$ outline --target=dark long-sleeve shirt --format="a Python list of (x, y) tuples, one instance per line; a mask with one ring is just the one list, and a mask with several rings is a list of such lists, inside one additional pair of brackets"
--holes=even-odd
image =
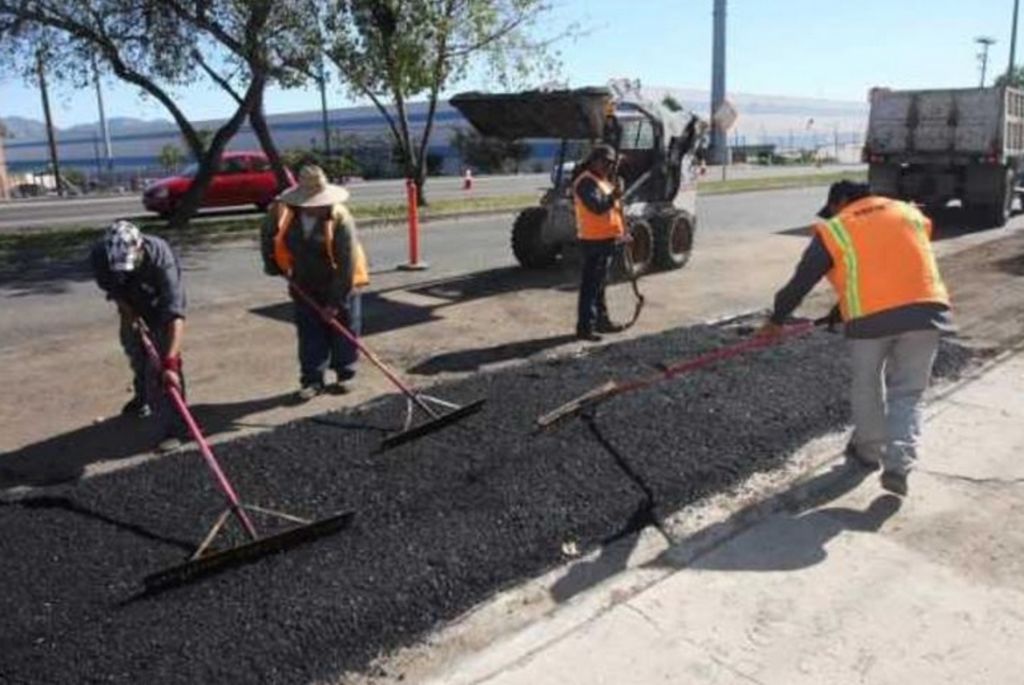
[[(916, 330), (938, 330), (951, 333), (954, 329), (951, 313), (946, 305), (938, 303), (918, 303), (895, 308), (852, 320), (845, 325), (845, 335), (850, 338), (874, 338), (895, 335)], [(795, 310), (814, 287), (833, 268), (833, 261), (820, 237), (815, 235), (803, 254), (790, 281), (776, 294), (771, 321), (777, 324), (783, 323)]]
[(90, 262), (96, 283), (107, 295), (107, 299), (125, 302), (151, 327), (162, 326), (178, 318), (185, 318), (187, 301), (179, 262), (167, 242), (157, 236), (143, 235), (143, 258), (139, 267), (130, 272), (115, 272), (110, 269), (104, 241), (97, 242), (90, 252)]
[[(294, 259), (293, 278), (302, 289), (323, 304), (334, 304), (343, 303), (353, 287), (356, 231), (354, 220), (350, 212), (341, 205), (336, 205), (332, 213), (335, 225), (332, 245), (328, 248), (324, 220), (304, 224), (300, 210), (295, 210), (294, 222), (286, 237), (286, 243)], [(262, 252), (267, 273), (278, 273), (273, 257), (277, 218), (273, 212), (267, 217), (262, 230)], [(328, 249), (332, 251), (336, 268), (331, 263)]]
[(613, 195), (602, 191), (597, 182), (591, 176), (584, 176), (576, 185), (575, 193), (586, 208), (596, 214), (603, 214), (609, 211), (614, 207), (616, 199)]

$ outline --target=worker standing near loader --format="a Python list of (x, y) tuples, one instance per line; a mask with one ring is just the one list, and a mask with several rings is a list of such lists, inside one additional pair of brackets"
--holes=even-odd
[(911, 204), (870, 194), (868, 186), (843, 180), (831, 186), (826, 206), (818, 213), (824, 221), (814, 225), (814, 237), (804, 253), (792, 279), (776, 295), (773, 314), (761, 329), (760, 335), (779, 335), (784, 321), (820, 279), (827, 276), (839, 298), (838, 308), (849, 343), (852, 365), (851, 401), (855, 432), (847, 449), (847, 459), (871, 470), (884, 466), (880, 481), (884, 489), (899, 495), (907, 495), (907, 477), (916, 460), (920, 426), (920, 401), (929, 381), (941, 333), (954, 330), (948, 294), (940, 275), (931, 244), (932, 222)]
[[(130, 361), (133, 373), (133, 398), (122, 408), (122, 414), (134, 414), (145, 418), (154, 413), (161, 436), (157, 451), (165, 452), (178, 448), (187, 433), (163, 387), (164, 382), (174, 384), (184, 393), (184, 378), (182, 370), (181, 354), (185, 325), (186, 298), (180, 264), (167, 242), (158, 237), (144, 234), (131, 222), (119, 220), (109, 226), (104, 237), (93, 246), (90, 256), (91, 267), (97, 284), (117, 306), (120, 317), (120, 342)], [(136, 327), (140, 320), (147, 326), (161, 357), (162, 368), (154, 369), (148, 360)]]
[(588, 155), (573, 183), (573, 191), (577, 228), (583, 259), (576, 331), (577, 339), (596, 342), (601, 340), (599, 333), (612, 333), (622, 331), (623, 327), (612, 322), (609, 316), (605, 292), (609, 269), (618, 244), (625, 240), (625, 221), (621, 202), (622, 186), (612, 179), (616, 155), (612, 147), (605, 144), (599, 144)]
[[(262, 232), (262, 251), (265, 272), (271, 275), (284, 275), (356, 336), (361, 332), (361, 289), (369, 284), (367, 259), (357, 236), (354, 219), (345, 204), (350, 194), (345, 188), (329, 183), (322, 169), (314, 165), (304, 165), (300, 171), (298, 185), (282, 194), (270, 208)], [(307, 401), (325, 390), (325, 374), (329, 367), (336, 373), (338, 392), (345, 392), (345, 383), (354, 377), (358, 351), (351, 342), (335, 333), (314, 310), (291, 293), (293, 299), (300, 369), (300, 387), (296, 399)]]

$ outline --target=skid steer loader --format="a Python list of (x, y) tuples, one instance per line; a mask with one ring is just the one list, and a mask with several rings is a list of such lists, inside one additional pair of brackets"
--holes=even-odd
[(499, 94), (469, 92), (456, 95), (450, 101), (482, 135), (507, 139), (560, 140), (553, 176), (554, 185), (543, 196), (539, 206), (527, 208), (517, 216), (512, 229), (512, 250), (519, 264), (527, 268), (555, 267), (566, 250), (577, 242), (570, 162), (580, 162), (594, 143), (609, 143), (621, 154), (617, 172), (625, 185), (624, 208), (632, 240), (629, 248), (633, 260), (622, 259), (618, 269), (634, 277), (655, 269), (677, 269), (686, 264), (691, 253), (696, 222), (696, 187), (698, 168), (706, 143), (707, 124), (692, 113), (672, 111), (660, 104), (647, 101), (638, 95), (601, 87)]

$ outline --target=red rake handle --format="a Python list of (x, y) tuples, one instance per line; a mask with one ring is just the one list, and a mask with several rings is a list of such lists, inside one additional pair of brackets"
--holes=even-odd
[(351, 342), (363, 354), (404, 394), (432, 418), (438, 418), (437, 414), (419, 397), (415, 391), (400, 378), (355, 335), (335, 318), (329, 315), (324, 309), (293, 281), (289, 279), (291, 290), (308, 306), (319, 315), (322, 320), (336, 332)]
[(659, 375), (617, 384), (613, 394), (619, 394), (646, 387), (662, 380), (666, 380), (710, 365), (722, 361), (741, 356), (752, 351), (773, 346), (780, 343), (783, 339), (797, 336), (809, 332), (815, 328), (815, 322), (806, 322), (783, 328), (777, 336), (757, 336), (732, 345), (717, 349), (683, 362), (667, 367)]
[[(258, 535), (252, 522), (246, 513), (235, 490), (214, 455), (212, 450), (187, 406), (178, 387), (165, 382), (164, 388), (198, 446), (203, 457), (216, 479), (222, 492), (228, 501), (232, 512), (237, 518), (251, 539), (258, 540)], [(141, 321), (138, 330), (141, 340), (151, 364), (159, 371), (162, 367), (159, 354)]]

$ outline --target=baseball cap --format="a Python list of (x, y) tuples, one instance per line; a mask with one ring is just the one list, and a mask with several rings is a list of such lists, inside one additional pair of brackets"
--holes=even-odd
[(817, 216), (823, 219), (830, 219), (835, 215), (831, 208), (832, 206), (869, 196), (870, 192), (868, 184), (854, 182), (849, 180), (841, 180), (831, 185), (829, 189), (827, 201), (825, 205), (818, 211)]
[(119, 220), (111, 224), (107, 229), (105, 237), (105, 246), (109, 265), (111, 270), (117, 272), (129, 272), (134, 271), (140, 261), (143, 247), (142, 233), (138, 227), (129, 221)]

